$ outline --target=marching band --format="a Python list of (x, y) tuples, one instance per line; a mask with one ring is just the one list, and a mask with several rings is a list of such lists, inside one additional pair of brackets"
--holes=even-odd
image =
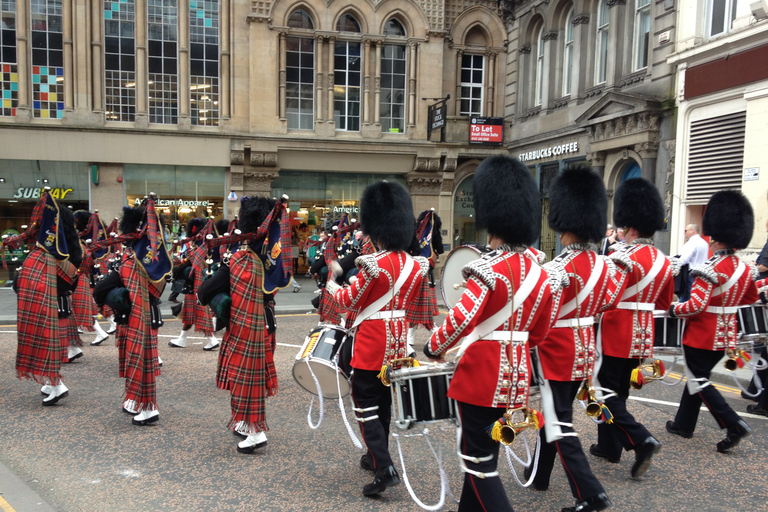
[[(715, 192), (704, 213), (703, 231), (715, 256), (691, 271), (693, 285), (689, 301), (674, 303), (675, 262), (653, 246), (653, 234), (665, 226), (663, 205), (657, 187), (641, 177), (623, 181), (613, 196), (613, 223), (625, 229), (625, 239), (612, 245), (607, 256), (599, 252), (607, 221), (608, 199), (602, 178), (586, 165), (564, 170), (551, 186), (548, 223), (559, 235), (563, 251), (548, 264), (532, 246), (539, 236), (542, 209), (538, 188), (528, 168), (517, 159), (493, 155), (482, 162), (473, 178), (476, 226), (489, 232), (488, 246), (454, 249), (443, 264), (447, 269), (462, 258), (452, 277), (444, 274), (440, 284), (450, 310), (442, 325), (434, 325), (437, 308), (433, 271), (442, 248), (439, 217), (430, 209), (415, 219), (409, 192), (399, 183), (383, 181), (367, 186), (360, 200), (360, 220), (345, 218), (315, 242), (318, 258), (312, 270), (321, 286), (318, 308), (322, 329), (311, 332), (294, 363), (294, 378), (311, 393), (341, 400), (349, 392), (365, 449), (359, 463), (374, 479), (362, 488), (363, 496), (376, 496), (402, 481), (389, 452), (393, 411), (399, 427), (442, 421), (457, 427), (457, 462), (464, 475), (459, 511), (512, 511), (497, 466), (502, 444), (508, 449), (526, 428), (538, 430), (537, 460), (525, 463), (524, 476), (536, 491), (547, 491), (556, 456), (561, 459), (575, 504), (562, 512), (601, 511), (613, 505), (590, 465), (572, 424), (575, 397), (597, 425), (598, 441), (588, 449), (592, 455), (618, 464), (624, 451), (634, 451), (631, 478), (645, 474), (662, 445), (625, 407), (630, 390), (665, 375), (662, 363), (652, 360), (658, 319), (686, 318), (681, 345), (687, 380), (676, 416), (665, 425), (669, 433), (690, 439), (703, 403), (726, 435), (716, 446), (718, 452), (732, 451), (752, 430), (710, 383), (711, 370), (727, 354), (726, 366), (741, 367), (747, 357), (737, 344), (737, 307), (768, 301), (768, 282), (758, 282), (755, 269), (735, 255), (750, 242), (754, 223), (752, 208), (741, 192)], [(249, 454), (267, 445), (266, 399), (277, 394), (275, 293), (291, 282), (290, 233), (285, 200), (244, 196), (236, 221), (197, 219), (189, 222), (186, 258), (174, 262), (152, 194), (134, 208), (124, 208), (117, 235), (104, 226), (96, 212), (70, 212), (45, 191), (22, 235), (2, 239), (3, 249), (29, 248), (13, 286), (18, 295), (17, 376), (41, 384), (44, 406), (55, 405), (70, 394), (61, 374), (61, 363), (80, 356), (76, 329), (96, 333), (95, 346), (116, 333), (120, 376), (126, 379), (122, 408), (139, 427), (159, 422), (156, 383), (162, 364), (157, 351), (157, 331), (163, 324), (158, 302), (167, 281), (186, 278), (182, 332), (168, 345), (183, 349), (192, 326), (209, 338), (205, 350), (219, 349), (215, 385), (231, 392), (231, 415), (226, 426), (241, 438), (236, 451)], [(421, 324), (431, 331), (423, 350), (428, 362), (418, 363), (413, 347), (413, 328)], [(114, 316), (114, 327), (105, 332), (94, 319)], [(330, 379), (317, 374), (310, 362), (330, 369)], [(765, 391), (758, 408), (765, 411)], [(225, 329), (220, 343), (214, 333)]]

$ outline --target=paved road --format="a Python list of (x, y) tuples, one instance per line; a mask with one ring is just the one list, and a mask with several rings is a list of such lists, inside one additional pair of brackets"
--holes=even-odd
[[(158, 380), (159, 424), (147, 427), (134, 427), (120, 408), (124, 382), (117, 377), (117, 351), (112, 343), (85, 348), (85, 356), (62, 370), (71, 395), (55, 407), (43, 408), (37, 385), (14, 378), (15, 335), (13, 322), (0, 322), (0, 452), (0, 510), (117, 511), (418, 511), (404, 485), (389, 489), (378, 500), (365, 499), (360, 492), (371, 476), (358, 467), (359, 453), (345, 431), (336, 405), (326, 403), (325, 419), (319, 430), (310, 430), (306, 419), (310, 396), (291, 379), (292, 361), (307, 332), (318, 322), (315, 314), (280, 314), (276, 360), (280, 388), (277, 396), (268, 400), (269, 443), (265, 451), (248, 456), (236, 453), (236, 438), (225, 429), (229, 414), (229, 394), (214, 387), (216, 353), (203, 352), (204, 339), (194, 337), (186, 350), (170, 349), (166, 342), (180, 330), (180, 322), (170, 319), (160, 331), (160, 355), (166, 363)], [(765, 418), (745, 416), (755, 433), (730, 454), (717, 454), (714, 444), (723, 437), (709, 414), (702, 412), (696, 435), (687, 441), (664, 433), (664, 423), (674, 415), (681, 388), (654, 383), (636, 394), (630, 409), (662, 441), (663, 449), (647, 474), (637, 482), (628, 477), (633, 458), (629, 453), (618, 466), (589, 457), (595, 471), (615, 503), (615, 511), (768, 511), (765, 481), (768, 461), (768, 423)], [(557, 466), (548, 492), (540, 493), (519, 487), (505, 464), (500, 467), (512, 503), (517, 511), (556, 511), (572, 502), (563, 471)], [(403, 438), (407, 472), (419, 497), (429, 505), (439, 499), (439, 474), (424, 439)], [(453, 431), (433, 433), (442, 443), (447, 475), (452, 492), (460, 493), (462, 474), (458, 471)], [(585, 447), (596, 441), (596, 430), (584, 414), (576, 413), (576, 426)], [(733, 407), (742, 413), (748, 404), (732, 386), (718, 384)], [(300, 294), (281, 293), (282, 304), (312, 297), (306, 286)], [(427, 332), (421, 329), (416, 337), (419, 345), (426, 339)], [(441, 510), (455, 510), (457, 506), (449, 501)], [(514, 448), (523, 456), (524, 448), (517, 441)]]

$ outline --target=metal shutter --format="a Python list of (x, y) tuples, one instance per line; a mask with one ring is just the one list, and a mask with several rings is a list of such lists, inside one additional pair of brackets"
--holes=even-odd
[(706, 204), (714, 192), (725, 189), (741, 190), (746, 119), (746, 110), (726, 115), (697, 121), (691, 123), (688, 159), (688, 168), (686, 188), (686, 203), (691, 204)]

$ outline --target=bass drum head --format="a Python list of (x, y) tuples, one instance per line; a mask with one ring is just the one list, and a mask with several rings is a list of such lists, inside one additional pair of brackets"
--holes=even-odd
[[(350, 394), (350, 385), (345, 375), (332, 364), (325, 360), (310, 357), (294, 361), (292, 372), (295, 380), (303, 389), (314, 395), (318, 395), (317, 386), (312, 374), (316, 377), (322, 393), (323, 398), (330, 399), (335, 399), (339, 398), (338, 389), (341, 390), (341, 399)], [(338, 388), (337, 387), (337, 377), (338, 379)]]
[(467, 264), (481, 258), (483, 254), (490, 251), (486, 246), (464, 245), (456, 248), (451, 251), (446, 259), (441, 272), (441, 291), (444, 302), (448, 308), (453, 308), (459, 301), (464, 291), (463, 286), (455, 290), (454, 285), (463, 283), (462, 270)]

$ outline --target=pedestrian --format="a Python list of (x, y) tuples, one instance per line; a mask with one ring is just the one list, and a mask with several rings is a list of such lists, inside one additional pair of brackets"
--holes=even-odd
[(612, 390), (617, 395), (604, 398), (613, 417), (611, 423), (605, 422), (598, 425), (598, 443), (590, 446), (590, 453), (618, 464), (623, 450), (635, 451), (635, 460), (630, 473), (634, 479), (647, 471), (653, 455), (660, 450), (661, 444), (626, 408), (632, 374), (646, 358), (652, 357), (654, 340), (654, 309), (669, 309), (674, 293), (673, 268), (668, 258), (653, 246), (653, 234), (664, 227), (664, 210), (660, 195), (654, 184), (642, 178), (632, 178), (621, 183), (614, 195), (614, 225), (627, 227), (624, 244), (617, 251), (617, 256), (627, 261), (625, 289), (616, 308), (603, 313), (600, 329), (595, 386)]
[(734, 361), (741, 356), (737, 350), (737, 306), (755, 303), (759, 298), (751, 268), (736, 256), (736, 251), (747, 247), (752, 237), (754, 222), (753, 209), (744, 195), (734, 190), (724, 190), (715, 193), (710, 199), (705, 210), (703, 224), (705, 234), (711, 238), (710, 245), (715, 254), (705, 264), (691, 270), (694, 281), (690, 300), (672, 305), (669, 309), (669, 316), (686, 318), (686, 328), (683, 335), (683, 347), (687, 380), (675, 419), (666, 423), (667, 432), (686, 438), (692, 438), (702, 403), (707, 407), (721, 429), (726, 429), (726, 437), (717, 444), (717, 451), (723, 453), (738, 445), (741, 439), (749, 435), (751, 430), (744, 420), (731, 408), (709, 379), (714, 366), (720, 362), (724, 353)]
[[(563, 252), (544, 267), (550, 275), (563, 276), (565, 281), (555, 297), (558, 308), (557, 319), (544, 340), (534, 349), (540, 381), (541, 402), (545, 420), (545, 427), (539, 434), (541, 444), (537, 469), (532, 485), (537, 491), (548, 489), (555, 458), (559, 454), (575, 503), (574, 507), (562, 508), (563, 512), (604, 510), (612, 505), (603, 487), (592, 471), (573, 426), (573, 401), (581, 388), (595, 396), (592, 380), (596, 347), (594, 317), (611, 307), (623, 290), (622, 279), (626, 274), (617, 270), (623, 263), (599, 256), (597, 243), (602, 240), (607, 217), (607, 195), (601, 177), (588, 166), (582, 165), (562, 171), (550, 187), (549, 225), (559, 233)], [(530, 479), (532, 465), (526, 473)]]
[(504, 156), (494, 156), (486, 159), (479, 165), (474, 176), (473, 193), (477, 229), (487, 229), (491, 251), (465, 266), (462, 272), (467, 288), (440, 328), (433, 333), (424, 350), (426, 357), (441, 361), (445, 352), (461, 341), (457, 355), (459, 359), (447, 395), (457, 401), (459, 426), (458, 443), (461, 470), (465, 473), (459, 511), (486, 511), (503, 512), (512, 510), (497, 469), (499, 445), (486, 431), (505, 415), (528, 407), (531, 372), (529, 348), (540, 344), (549, 329), (554, 307), (549, 277), (527, 249), (539, 237), (541, 204), (538, 188), (528, 168), (518, 160)]
[(367, 450), (360, 460), (360, 468), (374, 472), (373, 481), (362, 488), (364, 496), (376, 496), (400, 481), (388, 450), (392, 395), (389, 388), (378, 378), (384, 364), (394, 370), (400, 368), (407, 353), (407, 310), (417, 302), (422, 280), (426, 278), (428, 264), (425, 258), (413, 258), (407, 253), (414, 235), (414, 215), (410, 196), (403, 186), (395, 182), (380, 181), (365, 187), (360, 202), (360, 229), (378, 247), (378, 252), (358, 257), (356, 263), (360, 270), (351, 286), (342, 288), (333, 278), (328, 280), (326, 290), (341, 310), (352, 310), (356, 319), (350, 327), (354, 340), (351, 364), (353, 371), (351, 378), (352, 396), (355, 411)]
[(690, 297), (691, 288), (693, 281), (692, 270), (706, 262), (709, 256), (709, 245), (700, 235), (700, 230), (698, 224), (688, 224), (685, 229), (685, 243), (678, 261), (680, 265), (687, 265), (688, 277), (685, 284), (685, 289), (681, 291), (679, 298), (680, 302), (686, 302)]
[(609, 223), (607, 226), (604, 237), (601, 244), (600, 253), (602, 255), (608, 255), (610, 252), (610, 248), (616, 241), (616, 231), (613, 225)]

